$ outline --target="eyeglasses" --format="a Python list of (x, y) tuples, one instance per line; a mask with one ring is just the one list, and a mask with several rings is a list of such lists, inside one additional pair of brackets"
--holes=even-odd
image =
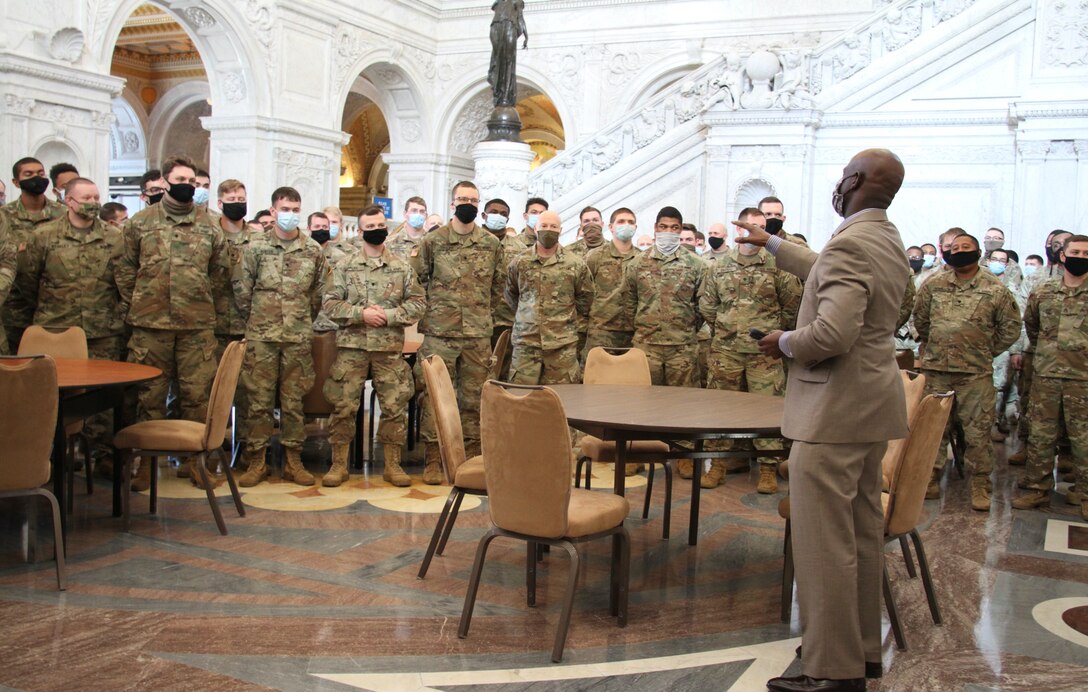
[(460, 197), (455, 197), (454, 202), (458, 204), (467, 204), (478, 205), (480, 201), (480, 198)]

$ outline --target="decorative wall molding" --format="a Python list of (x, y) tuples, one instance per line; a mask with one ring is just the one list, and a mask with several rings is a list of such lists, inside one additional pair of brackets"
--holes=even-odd
[(1044, 0), (1043, 22), (1044, 40), (1042, 44), (1042, 63), (1051, 66), (1068, 68), (1088, 65), (1088, 3), (1084, 0)]

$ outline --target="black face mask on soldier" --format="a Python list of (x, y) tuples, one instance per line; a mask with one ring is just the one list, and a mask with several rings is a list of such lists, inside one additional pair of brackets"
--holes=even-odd
[(725, 239), (721, 237), (710, 236), (706, 239), (711, 248), (716, 251), (720, 249), (724, 245)]
[(22, 191), (35, 196), (43, 194), (49, 186), (49, 179), (41, 176), (34, 176), (19, 181), (19, 186)]
[(981, 257), (981, 253), (978, 249), (972, 251), (958, 252), (949, 254), (948, 262), (952, 267), (961, 268), (969, 266), (978, 263)]
[(460, 204), (455, 207), (455, 216), (461, 223), (466, 224), (474, 222), (477, 216), (478, 212), (477, 206), (470, 204)]

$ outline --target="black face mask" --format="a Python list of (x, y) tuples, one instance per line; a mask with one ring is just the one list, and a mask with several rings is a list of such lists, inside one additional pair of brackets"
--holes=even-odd
[(247, 213), (247, 202), (225, 202), (222, 206), (222, 211), (224, 216), (232, 221), (239, 221), (245, 217)]
[(924, 263), (924, 258), (908, 258), (909, 264), (912, 271), (916, 273), (920, 271), (923, 267)]
[(706, 239), (711, 248), (716, 251), (720, 249), (724, 245), (725, 239), (721, 237), (710, 236)]
[(156, 194), (147, 195), (149, 205), (154, 205), (160, 203), (165, 193), (154, 193)]
[(19, 182), (19, 186), (22, 191), (35, 196), (43, 194), (49, 186), (49, 179), (41, 176), (35, 176), (30, 178), (24, 179)]
[(966, 267), (978, 263), (981, 257), (981, 252), (978, 250), (963, 252), (949, 253), (948, 258), (948, 264), (953, 267), (958, 268)]
[(783, 229), (783, 220), (775, 218), (766, 218), (766, 232), (771, 235), (776, 235)]
[(951, 264), (950, 260), (951, 256), (951, 252), (942, 250), (941, 253), (942, 258), (945, 264)]
[(460, 204), (455, 207), (455, 216), (461, 223), (466, 224), (473, 223), (478, 215), (478, 207), (471, 204)]
[(382, 245), (386, 241), (389, 232), (387, 228), (380, 228), (376, 229), (364, 230), (362, 236), (365, 243), (374, 246)]
[(326, 244), (330, 239), (330, 231), (326, 229), (324, 230), (315, 230), (310, 232), (311, 238), (317, 242), (322, 245)]
[(169, 193), (173, 200), (181, 204), (187, 204), (192, 202), (195, 192), (195, 186), (187, 183), (178, 183), (170, 185)]
[(1084, 257), (1071, 257), (1067, 256), (1064, 261), (1064, 267), (1069, 273), (1077, 277), (1083, 276), (1084, 274), (1088, 273), (1088, 258)]

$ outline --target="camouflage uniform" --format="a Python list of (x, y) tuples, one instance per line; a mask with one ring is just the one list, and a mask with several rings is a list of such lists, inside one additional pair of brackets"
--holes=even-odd
[[(493, 331), (492, 310), (502, 298), (505, 281), (504, 253), (498, 240), (483, 227), (475, 226), (471, 232), (461, 236), (448, 224), (424, 236), (420, 251), (420, 282), (426, 291), (427, 308), (418, 328), (426, 337), (421, 349), (421, 356), (437, 355), (443, 360), (457, 388), (464, 437), (470, 449), (479, 444), (479, 408), (482, 385), (488, 376), (491, 351), (490, 341)], [(424, 404), (420, 435), (429, 445), (438, 442), (431, 406)]]
[(583, 364), (589, 350), (595, 347), (616, 348), (630, 348), (634, 333), (633, 308), (625, 303), (626, 295), (622, 289), (625, 267), (642, 252), (632, 245), (631, 250), (626, 254), (621, 253), (612, 242), (607, 242), (600, 247), (595, 248), (586, 255), (585, 261), (594, 285), (594, 298), (589, 314), (587, 340), (581, 358)]
[[(0, 307), (4, 304), (12, 288), (17, 270), (17, 247), (10, 236), (10, 232), (7, 227), (7, 223), (2, 214), (0, 214)], [(2, 313), (0, 313), (0, 355), (8, 355), (8, 344), (5, 332)]]
[(247, 410), (242, 421), (242, 434), (247, 452), (258, 452), (266, 448), (273, 431), (273, 415), (278, 393), (280, 413), (280, 442), (287, 449), (300, 449), (305, 439), (302, 397), (313, 387), (312, 323), (318, 312), (330, 277), (327, 262), (319, 244), (301, 233), (294, 240), (283, 240), (272, 231), (259, 241), (251, 243), (244, 252), (241, 266), (233, 282), (239, 309), (246, 322), (246, 352), (240, 382), (247, 401)]
[[(949, 271), (935, 276), (923, 284), (917, 295), (914, 312), (915, 325), (922, 345), (921, 368), (927, 379), (925, 394), (955, 390), (956, 402), (949, 426), (959, 422), (963, 427), (966, 441), (965, 462), (974, 477), (988, 478), (993, 468), (994, 454), (989, 434), (994, 423), (995, 393), (992, 377), (992, 362), (994, 357), (1014, 344), (1020, 335), (1021, 325), (1020, 314), (1012, 295), (991, 273), (980, 271), (968, 281), (958, 281), (954, 272)], [(939, 471), (943, 469), (947, 456), (947, 440), (942, 443), (934, 468)]]
[[(765, 250), (748, 257), (735, 249), (726, 256), (713, 262), (700, 294), (699, 307), (704, 320), (712, 325), (713, 337), (708, 364), (708, 388), (784, 396), (785, 372), (781, 361), (760, 354), (757, 341), (750, 337), (748, 331), (753, 328), (769, 333), (777, 329), (790, 330), (794, 328), (801, 299), (802, 288), (799, 280), (787, 272), (778, 270), (773, 256)], [(756, 439), (755, 446), (760, 449), (782, 449), (780, 442)], [(770, 457), (759, 457), (760, 463), (775, 465), (778, 460)]]
[(1075, 468), (1075, 485), (1082, 490), (1088, 486), (1088, 361), (1088, 282), (1076, 288), (1065, 286), (1062, 279), (1051, 279), (1038, 286), (1029, 297), (1024, 316), (1024, 321), (1028, 338), (1035, 348), (1031, 417), (1033, 421), (1027, 452), (1027, 466), (1023, 479), (1029, 489), (1048, 490), (1053, 487), (1055, 448), (1058, 443), (1060, 422), (1064, 421), (1071, 445)]
[[(356, 243), (350, 242), (341, 244), (337, 243), (327, 242), (321, 248), (330, 272), (339, 263), (345, 260), (356, 252), (362, 247), (361, 233)], [(314, 320), (312, 326), (313, 331), (318, 332), (336, 331), (337, 327), (336, 322), (330, 318), (322, 308)]]
[(512, 356), (510, 381), (521, 384), (573, 384), (579, 380), (576, 324), (588, 315), (594, 296), (592, 281), (585, 263), (578, 257), (559, 249), (552, 257), (542, 258), (535, 249), (518, 257), (509, 265), (505, 294), (506, 303), (516, 310), (512, 334)]
[(625, 266), (623, 286), (628, 308), (634, 312), (634, 327), (633, 346), (645, 351), (649, 360), (653, 385), (698, 387), (697, 336), (702, 320), (699, 310), (699, 296), (709, 265), (692, 253), (680, 249), (669, 256), (662, 255), (656, 246), (640, 255)]
[[(86, 333), (89, 358), (115, 361), (120, 357), (123, 328), (115, 279), (115, 272), (123, 251), (122, 231), (98, 219), (87, 229), (75, 229), (65, 216), (42, 226), (30, 237), (24, 257), (24, 270), (19, 273), (17, 280), (22, 296), (33, 310), (33, 324), (49, 327), (81, 327)], [(85, 430), (94, 447), (94, 457), (112, 455), (113, 411), (97, 414), (86, 422)]]
[[(1022, 441), (1030, 441), (1032, 407), (1030, 394), (1033, 380), (1035, 344), (1028, 341), (1023, 350), (1022, 364), (1017, 381), (1017, 387), (1020, 399), (1019, 405), (1021, 414), (1018, 423), (1018, 439)], [(1022, 305), (1026, 305), (1032, 292), (1038, 287), (1049, 280), (1060, 279), (1064, 276), (1064, 269), (1058, 265), (1051, 265), (1039, 269), (1031, 276), (1026, 277), (1022, 280), (1018, 296), (1018, 302)]]
[[(232, 290), (230, 297), (227, 313), (218, 315), (215, 332), (217, 341), (217, 360), (221, 357), (227, 345), (230, 341), (243, 339), (246, 328), (246, 322), (238, 306), (236, 294)], [(241, 266), (244, 251), (252, 242), (262, 240), (267, 234), (263, 231), (257, 231), (244, 226), (240, 232), (232, 232), (222, 231), (227, 243), (232, 278), (237, 276)]]
[[(413, 240), (406, 232), (399, 232), (386, 241), (385, 248), (396, 257), (410, 264), (415, 272), (418, 274), (418, 263), (419, 247), (422, 237)], [(362, 241), (360, 239), (359, 246), (361, 248)], [(362, 238), (361, 234), (358, 238)]]
[[(514, 309), (504, 300), (500, 300), (493, 308), (493, 329), (491, 343), (493, 349), (502, 332), (506, 330), (512, 330), (514, 319)], [(505, 233), (501, 236), (495, 235), (502, 246), (504, 255), (501, 266), (505, 276), (511, 264), (521, 255), (533, 251), (533, 247), (527, 248), (517, 236), (507, 235)], [(500, 378), (505, 378), (509, 370), (511, 356), (509, 352), (498, 370)]]
[(563, 251), (571, 255), (584, 259), (591, 252), (611, 243), (606, 239), (601, 243), (594, 247), (590, 247), (586, 242), (585, 238), (581, 238), (563, 248)]
[(123, 313), (133, 329), (129, 345), (128, 361), (160, 368), (164, 375), (139, 386), (137, 415), (140, 420), (165, 418), (166, 394), (171, 380), (178, 381), (181, 418), (204, 423), (211, 384), (215, 374), (217, 343), (214, 334), (217, 316), (228, 312), (230, 297), (230, 272), (229, 253), (222, 232), (205, 210), (194, 208), (184, 213), (170, 212), (166, 199), (131, 216), (124, 229), (124, 251), (115, 273)]
[[(66, 215), (67, 211), (65, 206), (48, 198), (41, 212), (30, 212), (24, 207), (20, 194), (16, 199), (0, 208), (0, 217), (4, 217), (2, 224), (7, 226), (8, 241), (14, 245), (17, 257), (17, 272), (25, 271), (25, 254), (28, 242), (33, 233), (43, 225)], [(17, 285), (12, 286), (0, 310), (0, 324), (5, 327), (10, 353), (16, 353), (22, 333), (31, 322), (33, 315), (33, 307), (29, 305)]]
[[(348, 445), (355, 436), (355, 421), (367, 375), (370, 370), (382, 413), (377, 438), (385, 445), (403, 445), (406, 435), (407, 406), (413, 394), (412, 374), (403, 357), (404, 328), (422, 317), (426, 307), (424, 293), (409, 263), (395, 256), (387, 246), (380, 257), (369, 257), (363, 252), (356, 253), (349, 260), (334, 268), (332, 286), (325, 292), (324, 303), (325, 311), (339, 326), (337, 337), (337, 357), (324, 388), (325, 397), (336, 407), (329, 424), (330, 442), (335, 445)], [(369, 327), (363, 322), (362, 310), (373, 305), (384, 308), (387, 324), (381, 327)]]
[(789, 233), (782, 229), (777, 232), (777, 236), (789, 242), (800, 245), (807, 248), (808, 244), (805, 240), (793, 234)]

